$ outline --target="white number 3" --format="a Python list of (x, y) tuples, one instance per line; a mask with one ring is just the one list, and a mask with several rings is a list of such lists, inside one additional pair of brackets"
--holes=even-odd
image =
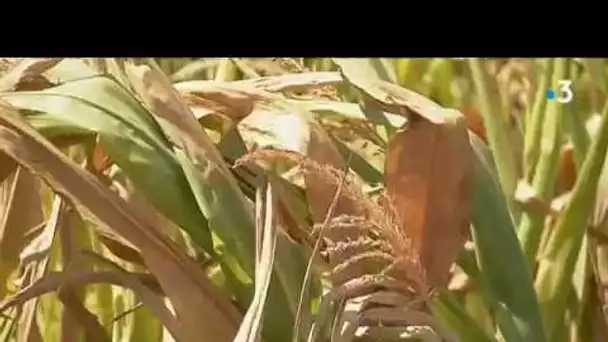
[(556, 100), (560, 103), (568, 103), (572, 100), (574, 95), (571, 87), (572, 85), (572, 81), (570, 80), (559, 80), (558, 83), (560, 92), (559, 96)]

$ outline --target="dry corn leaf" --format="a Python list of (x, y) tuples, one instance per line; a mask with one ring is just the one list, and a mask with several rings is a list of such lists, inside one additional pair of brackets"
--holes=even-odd
[(231, 341), (236, 331), (240, 317), (229, 301), (220, 295), (197, 264), (189, 258), (173, 243), (162, 235), (155, 217), (132, 206), (115, 195), (93, 177), (69, 161), (35, 131), (20, 120), (17, 114), (7, 108), (1, 108), (0, 113), (0, 149), (41, 177), (56, 191), (60, 193), (73, 204), (88, 219), (96, 223), (102, 228), (114, 230), (139, 248), (147, 266), (158, 278), (161, 285), (174, 307), (180, 328), (176, 337), (181, 342), (201, 342), (200, 331), (205, 331), (208, 341)]
[(8, 176), (12, 173), (17, 169), (18, 165), (14, 160), (7, 155), (3, 153), (0, 153), (0, 182), (4, 182)]
[[(88, 271), (84, 270), (80, 272), (49, 272), (41, 278), (32, 284), (20, 290), (11, 296), (4, 299), (0, 302), (0, 312), (9, 308), (9, 307), (21, 305), (32, 299), (57, 290), (64, 286), (77, 287), (93, 284), (110, 284), (132, 289), (137, 292), (141, 292), (139, 286), (143, 286), (147, 288), (156, 296), (163, 296), (162, 290), (153, 275), (146, 273), (136, 273), (130, 272), (126, 275), (114, 270), (98, 271)], [(124, 277), (127, 276), (137, 280), (137, 286)], [(162, 297), (158, 297), (162, 301)]]
[(293, 73), (282, 75), (258, 78), (235, 82), (235, 84), (239, 84), (250, 85), (256, 88), (271, 92), (302, 91), (323, 87), (330, 85), (337, 85), (343, 82), (341, 75), (337, 72), (305, 72), (303, 73)]
[[(61, 223), (61, 207), (63, 201), (60, 196), (55, 196), (52, 206), (50, 215), (40, 234), (35, 237), (28, 245), (23, 248), (20, 254), (20, 260), (23, 271), (20, 281), (20, 287), (24, 288), (35, 282), (43, 276), (48, 271), (51, 247), (58, 227)], [(17, 335), (17, 342), (25, 342), (40, 335), (40, 331), (35, 323), (35, 318), (38, 301), (37, 297), (23, 305), (19, 320)]]
[(23, 90), (40, 90), (52, 86), (53, 84), (40, 75), (57, 64), (63, 59), (59, 58), (26, 58), (19, 63), (5, 75), (0, 80), (0, 91)]
[(432, 123), (423, 116), (418, 117), (412, 116), (404, 129), (396, 134), (390, 141), (387, 156), (385, 172), (387, 189), (400, 220), (402, 229), (411, 237), (413, 244), (420, 254), (422, 263), (427, 273), (427, 281), (430, 286), (441, 286), (446, 284), (451, 266), (467, 239), (469, 231), (472, 190), (471, 186), (474, 169), (474, 157), (469, 142), (466, 123), (462, 115), (454, 111), (443, 111), (445, 117)]

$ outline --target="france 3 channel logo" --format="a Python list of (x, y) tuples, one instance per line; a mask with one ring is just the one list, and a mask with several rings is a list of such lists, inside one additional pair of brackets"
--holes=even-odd
[(571, 102), (574, 96), (574, 93), (572, 89), (572, 80), (558, 80), (558, 87), (557, 91), (550, 89), (547, 92), (547, 100), (556, 100), (557, 102), (566, 104)]

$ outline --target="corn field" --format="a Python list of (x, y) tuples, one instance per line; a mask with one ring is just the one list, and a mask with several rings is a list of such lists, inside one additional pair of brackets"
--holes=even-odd
[(608, 167), (604, 167), (608, 146), (608, 63), (603, 59), (553, 58), (524, 59), (446, 58), (183, 58), (179, 59), (71, 58), (0, 59), (0, 337), (2, 341), (30, 342), (348, 342), (353, 341), (608, 342)]

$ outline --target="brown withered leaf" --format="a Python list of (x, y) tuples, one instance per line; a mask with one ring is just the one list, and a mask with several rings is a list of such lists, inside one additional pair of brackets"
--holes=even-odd
[(430, 121), (421, 116), (412, 116), (402, 131), (398, 132), (391, 140), (388, 147), (385, 174), (387, 189), (401, 223), (401, 227), (410, 237), (414, 246), (418, 251), (427, 274), (427, 281), (430, 286), (444, 286), (448, 280), (450, 268), (467, 239), (469, 234), (472, 177), (474, 169), (474, 157), (469, 142), (466, 121), (460, 112), (450, 110), (442, 110), (442, 120)]
[(0, 79), (0, 91), (23, 90), (40, 90), (54, 85), (41, 75), (41, 74), (58, 64), (63, 59), (59, 58), (26, 58)]
[(137, 208), (126, 202), (108, 189), (90, 174), (84, 171), (66, 158), (37, 132), (22, 121), (14, 111), (0, 107), (0, 149), (46, 181), (53, 189), (67, 199), (85, 217), (103, 229), (114, 230), (134, 245), (139, 248), (146, 265), (157, 278), (167, 296), (171, 301), (179, 319), (175, 339), (186, 342), (201, 342), (200, 331), (205, 331), (206, 341), (231, 341), (239, 325), (240, 315), (228, 300), (220, 295), (195, 261), (186, 256), (174, 243), (161, 234), (163, 230), (154, 216)]

